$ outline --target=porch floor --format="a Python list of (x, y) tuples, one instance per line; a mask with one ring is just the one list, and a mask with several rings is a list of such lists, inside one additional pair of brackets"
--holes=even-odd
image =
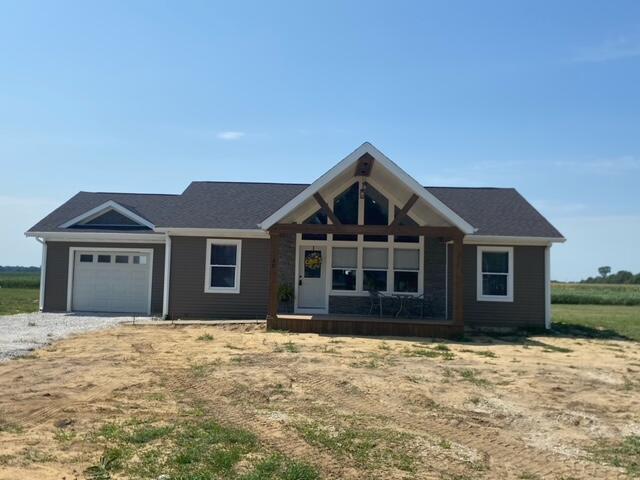
[(274, 330), (285, 330), (298, 333), (309, 333), (375, 336), (447, 337), (460, 336), (464, 330), (464, 326), (442, 318), (404, 318), (332, 314), (279, 314), (275, 318), (267, 319), (267, 328)]

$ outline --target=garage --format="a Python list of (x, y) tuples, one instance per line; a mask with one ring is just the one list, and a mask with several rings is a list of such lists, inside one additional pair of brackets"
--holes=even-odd
[(70, 310), (81, 312), (96, 312), (149, 314), (151, 298), (152, 259), (153, 251), (148, 249), (132, 250), (106, 249), (102, 250), (77, 248), (70, 251), (70, 265), (71, 277), (69, 282), (71, 286), (70, 303)]

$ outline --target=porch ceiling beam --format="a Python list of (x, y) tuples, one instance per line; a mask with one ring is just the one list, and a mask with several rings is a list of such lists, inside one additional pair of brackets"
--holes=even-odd
[(329, 219), (331, 219), (332, 223), (336, 225), (341, 225), (341, 222), (319, 192), (315, 192), (313, 196), (317, 203), (318, 203)]
[(394, 226), (398, 225), (401, 220), (406, 217), (410, 209), (411, 209), (418, 199), (418, 196), (414, 193), (407, 201), (400, 211), (396, 214), (394, 219), (390, 226)]
[(352, 234), (375, 235), (394, 235), (411, 236), (442, 237), (451, 239), (456, 238), (462, 238), (463, 235), (461, 231), (455, 227), (420, 226), (388, 225), (329, 225), (307, 224), (276, 224), (268, 232), (286, 234), (296, 233), (317, 234)]

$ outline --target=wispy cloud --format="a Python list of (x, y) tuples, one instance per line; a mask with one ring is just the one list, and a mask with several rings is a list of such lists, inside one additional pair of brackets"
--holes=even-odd
[(588, 161), (559, 161), (555, 162), (556, 166), (562, 168), (568, 168), (573, 170), (577, 173), (585, 173), (599, 175), (617, 175), (640, 171), (640, 158), (629, 155), (606, 159), (599, 159)]
[(640, 56), (640, 37), (621, 36), (615, 39), (608, 40), (596, 46), (582, 49), (573, 59), (574, 62), (583, 63), (590, 63), (611, 61)]
[(222, 140), (229, 141), (233, 141), (238, 140), (242, 138), (246, 135), (245, 132), (237, 131), (222, 131), (217, 133), (217, 138)]

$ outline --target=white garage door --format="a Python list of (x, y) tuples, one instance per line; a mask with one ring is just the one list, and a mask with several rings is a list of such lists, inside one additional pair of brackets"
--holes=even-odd
[(98, 312), (149, 313), (150, 308), (151, 256), (150, 252), (130, 251), (89, 251), (75, 250), (71, 309), (75, 311)]

